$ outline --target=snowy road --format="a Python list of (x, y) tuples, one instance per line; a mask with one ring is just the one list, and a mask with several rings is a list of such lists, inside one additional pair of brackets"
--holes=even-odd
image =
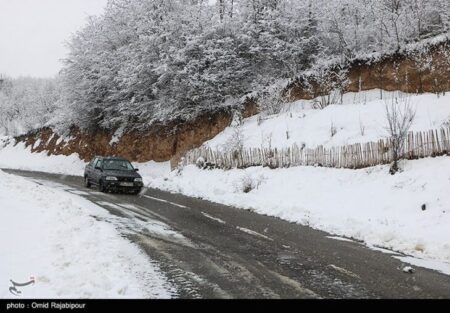
[(124, 195), (103, 194), (95, 190), (82, 187), (82, 178), (71, 176), (9, 170), (4, 171), (26, 177), (36, 182), (62, 189), (86, 198), (109, 211), (114, 216), (107, 221), (113, 223), (123, 234), (136, 243), (153, 259), (157, 261), (168, 278), (178, 289), (179, 296), (183, 298), (450, 298), (450, 276), (414, 266), (414, 274), (403, 272), (407, 264), (393, 257), (396, 253), (392, 254), (372, 250), (356, 242), (334, 238), (326, 233), (278, 219), (201, 200), (150, 189), (140, 197)]

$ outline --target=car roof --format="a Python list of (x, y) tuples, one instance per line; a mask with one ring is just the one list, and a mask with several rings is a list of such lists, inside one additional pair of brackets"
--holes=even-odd
[(121, 157), (105, 156), (96, 156), (95, 158), (106, 160), (113, 160), (128, 161), (127, 159)]

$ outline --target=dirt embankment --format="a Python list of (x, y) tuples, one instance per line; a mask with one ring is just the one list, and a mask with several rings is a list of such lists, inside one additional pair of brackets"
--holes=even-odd
[[(78, 128), (73, 127), (68, 138), (61, 138), (50, 129), (46, 128), (16, 139), (32, 146), (32, 152), (38, 152), (47, 151), (49, 155), (69, 155), (77, 152), (83, 160), (88, 160), (97, 155), (115, 155), (122, 156), (134, 161), (144, 162), (152, 160), (157, 161), (164, 161), (171, 160), (172, 167), (176, 165), (182, 155), (188, 150), (198, 147), (224, 130), (231, 123), (232, 115), (227, 111), (203, 116), (192, 122), (155, 127), (145, 132), (133, 131), (125, 132), (117, 142), (110, 144), (114, 131), (100, 130), (92, 134), (81, 132)], [(441, 92), (450, 90), (450, 43), (445, 43), (433, 48), (424, 56), (398, 55), (398, 54), (387, 56), (378, 61), (356, 61), (349, 67), (347, 76), (349, 81), (345, 88), (348, 93), (377, 88), (391, 91), (398, 90), (409, 92)], [(289, 88), (290, 100), (311, 99), (329, 92), (329, 86), (313, 78), (309, 81), (299, 80), (293, 83)], [(246, 101), (242, 113), (243, 117), (248, 117), (258, 113), (257, 104), (253, 101)]]
[[(83, 160), (88, 161), (96, 155), (108, 155), (121, 156), (137, 162), (153, 161), (164, 161), (171, 160), (171, 165), (175, 167), (181, 156), (187, 151), (198, 147), (206, 141), (214, 137), (230, 125), (233, 116), (228, 111), (214, 114), (205, 115), (192, 122), (155, 127), (147, 131), (132, 131), (126, 132), (115, 142), (111, 142), (115, 131), (99, 130), (94, 133), (81, 132), (78, 127), (72, 127), (69, 136), (62, 137), (49, 128), (44, 128), (23, 136), (18, 136), (16, 140), (32, 147), (32, 152), (46, 152), (50, 155), (69, 155), (76, 152)], [(242, 114), (246, 118), (257, 113), (256, 104), (249, 100), (244, 106)]]
[[(450, 91), (450, 42), (445, 42), (436, 46), (429, 48), (422, 52), (414, 51), (404, 54), (398, 54), (387, 55), (377, 61), (371, 60), (355, 60), (347, 69), (348, 84), (345, 84), (343, 88), (345, 92), (356, 92), (374, 89), (382, 89), (388, 91), (401, 91), (411, 93), (420, 93), (429, 92), (434, 93)], [(330, 70), (331, 78), (327, 77), (315, 78), (301, 78), (290, 85), (288, 90), (291, 101), (302, 99), (312, 99), (330, 92), (331, 86), (330, 81), (333, 81), (333, 77), (339, 76), (338, 70)]]

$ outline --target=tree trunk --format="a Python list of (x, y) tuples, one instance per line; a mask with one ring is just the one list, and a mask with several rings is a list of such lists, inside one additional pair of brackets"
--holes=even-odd
[(225, 5), (224, 1), (226, 0), (219, 0), (219, 10), (220, 22), (222, 22), (224, 17)]

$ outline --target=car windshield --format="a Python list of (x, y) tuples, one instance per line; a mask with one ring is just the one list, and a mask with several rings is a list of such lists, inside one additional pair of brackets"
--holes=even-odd
[(113, 160), (104, 160), (103, 163), (103, 169), (108, 170), (116, 170), (129, 171), (133, 171), (134, 169), (130, 162), (125, 160), (117, 160), (111, 159)]

